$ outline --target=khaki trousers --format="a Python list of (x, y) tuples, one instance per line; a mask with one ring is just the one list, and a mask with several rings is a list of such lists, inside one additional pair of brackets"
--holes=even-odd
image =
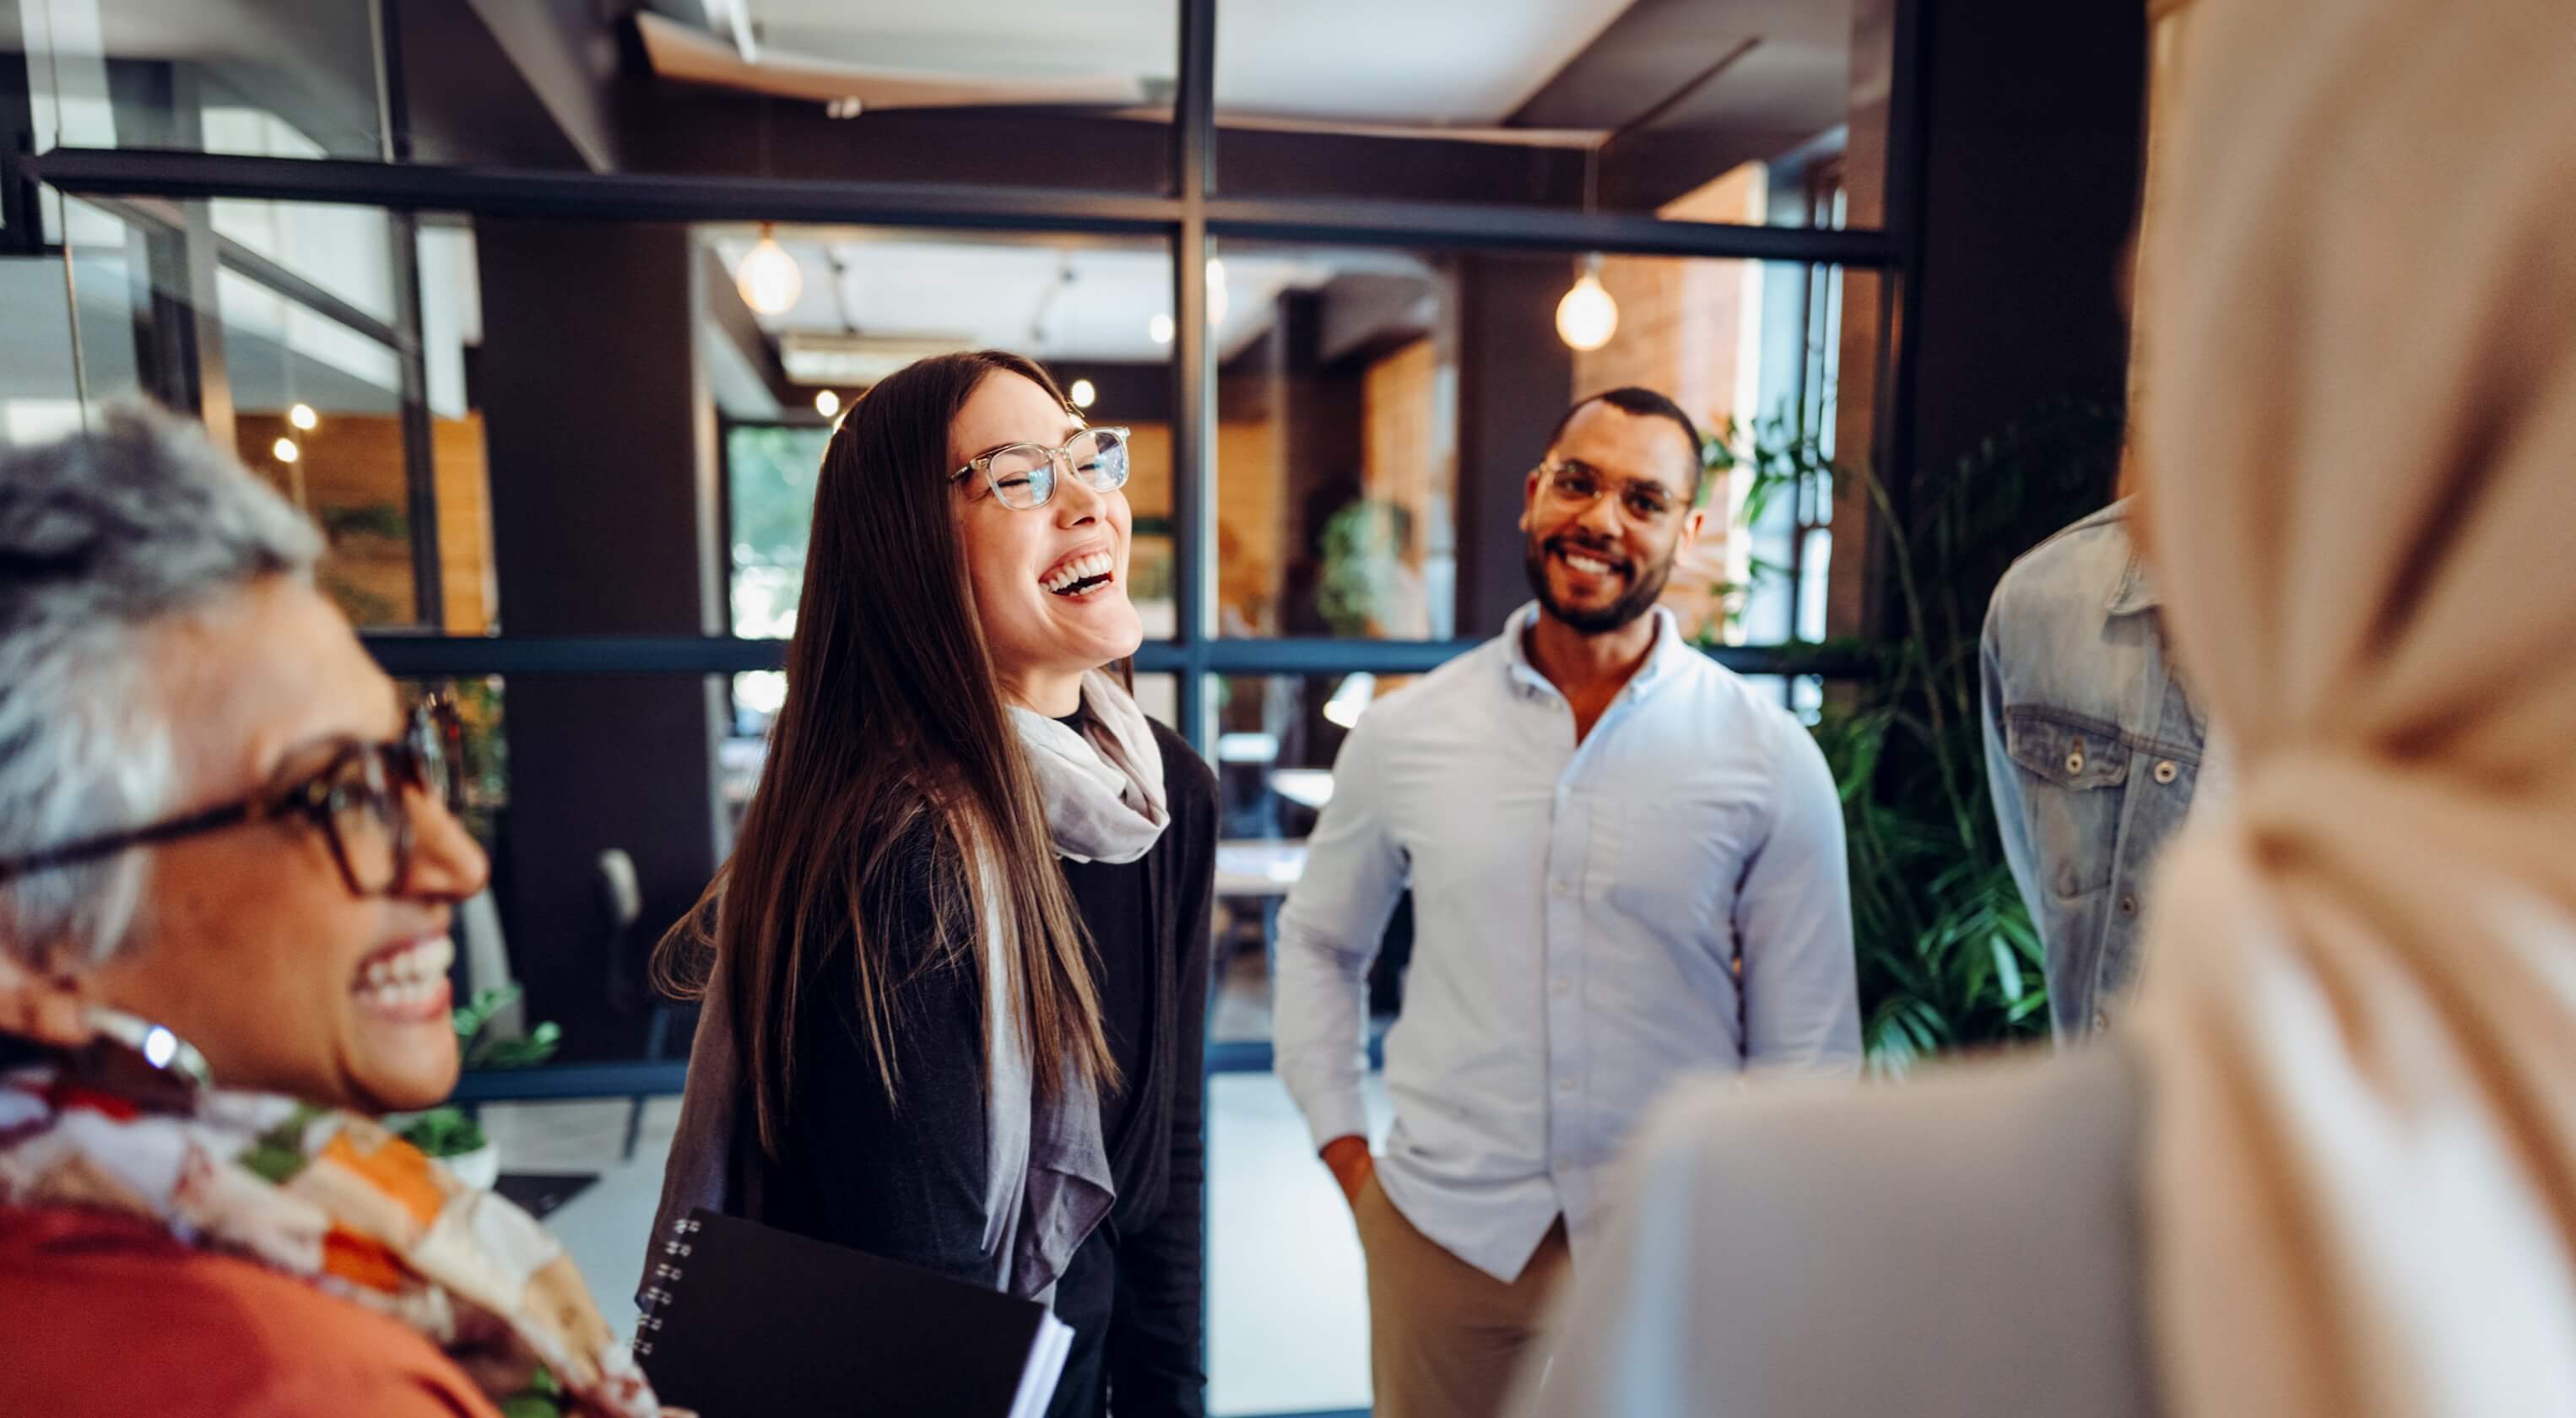
[(1515, 1282), (1503, 1283), (1457, 1257), (1421, 1233), (1392, 1205), (1373, 1176), (1359, 1193), (1354, 1210), (1366, 1262), (1371, 1317), (1374, 1418), (1493, 1418), (1502, 1411), (1525, 1357), (1540, 1335), (1549, 1297), (1567, 1269), (1569, 1250), (1561, 1217)]

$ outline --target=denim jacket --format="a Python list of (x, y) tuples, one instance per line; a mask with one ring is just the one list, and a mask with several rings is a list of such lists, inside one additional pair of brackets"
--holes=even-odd
[(2128, 535), (2129, 500), (2123, 500), (2061, 531), (2014, 564), (1997, 587), (1983, 628), (1981, 657), (1987, 766), (2006, 858), (2042, 938), (2054, 1032), (2062, 1044), (2099, 1029), (2136, 978), (2139, 909), (2154, 858), (2184, 819), (2201, 772), (2207, 724), (2167, 665), (2155, 591)]

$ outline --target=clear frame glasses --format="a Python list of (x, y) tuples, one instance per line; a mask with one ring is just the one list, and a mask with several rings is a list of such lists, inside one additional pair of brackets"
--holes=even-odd
[(1129, 429), (1122, 427), (1083, 429), (1056, 449), (1025, 443), (1007, 445), (978, 457), (951, 475), (959, 481), (981, 472), (999, 502), (1016, 510), (1031, 510), (1045, 505), (1057, 491), (1059, 471), (1101, 492), (1123, 488), (1130, 474)]
[(1604, 496), (1616, 492), (1626, 515), (1639, 525), (1656, 526), (1681, 509), (1682, 503), (1665, 485), (1648, 479), (1617, 480), (1581, 461), (1544, 464), (1538, 469), (1550, 497), (1568, 510), (1587, 509)]

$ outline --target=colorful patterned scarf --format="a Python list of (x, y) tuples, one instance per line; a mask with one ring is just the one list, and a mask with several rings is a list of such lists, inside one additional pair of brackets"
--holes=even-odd
[(396, 1319), (442, 1348), (496, 1403), (552, 1395), (564, 1411), (602, 1418), (655, 1418), (659, 1407), (641, 1371), (604, 1321), (568, 1255), (527, 1213), (502, 1197), (467, 1187), (436, 1162), (373, 1121), (272, 1095), (207, 1090), (185, 1111), (159, 1110), (80, 1081), (50, 1063), (0, 1072), (0, 1201), (24, 1207), (84, 1206), (155, 1219), (184, 1244), (243, 1256)]

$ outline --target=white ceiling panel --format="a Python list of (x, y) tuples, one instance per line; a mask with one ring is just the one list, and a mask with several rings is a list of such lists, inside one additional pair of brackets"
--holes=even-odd
[[(796, 307), (762, 323), (773, 333), (849, 334), (958, 348), (1001, 347), (1045, 359), (1150, 362), (1169, 358), (1170, 347), (1152, 339), (1155, 318), (1171, 314), (1171, 263), (1162, 247), (967, 239), (869, 239), (782, 228), (779, 241), (798, 261), (806, 280)], [(1218, 326), (1217, 347), (1228, 358), (1268, 330), (1273, 302), (1283, 290), (1320, 287), (1360, 258), (1347, 255), (1244, 252), (1223, 259), (1224, 318)], [(753, 239), (747, 234), (724, 234), (714, 244), (728, 271), (737, 264)], [(1402, 254), (1388, 253), (1368, 263), (1422, 269)]]
[[(1218, 0), (1216, 104), (1225, 114), (1387, 124), (1486, 125), (1507, 116), (1627, 7), (1625, 0)], [(1012, 76), (1130, 77), (1163, 94), (1176, 74), (1178, 35), (1173, 0), (868, 0), (747, 0), (763, 53), (936, 73), (989, 75), (1002, 87)]]

